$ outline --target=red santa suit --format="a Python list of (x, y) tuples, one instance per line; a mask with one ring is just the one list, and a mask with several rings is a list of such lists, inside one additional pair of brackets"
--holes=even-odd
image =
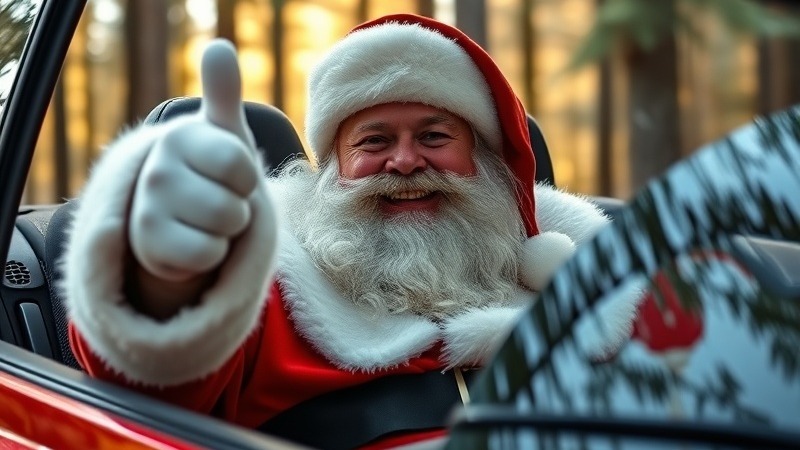
[[(309, 114), (306, 121), (308, 141), (319, 159), (329, 152), (339, 123), (347, 116), (368, 106), (395, 101), (419, 101), (463, 116), (499, 152), (518, 179), (517, 202), (528, 236), (522, 261), (521, 284), (513, 302), (470, 309), (439, 323), (409, 312), (380, 316), (342, 297), (299, 244), (288, 224), (279, 225), (277, 251), (271, 244), (269, 228), (273, 222), (259, 202), (274, 202), (281, 211), (281, 179), (265, 179), (253, 195), (252, 223), (234, 243), (214, 285), (205, 292), (199, 302), (162, 323), (140, 314), (126, 301), (124, 281), (129, 259), (126, 219), (136, 177), (156, 139), (169, 124), (137, 128), (121, 137), (105, 151), (81, 197), (64, 263), (66, 293), (71, 320), (70, 334), (76, 357), (91, 375), (114, 381), (193, 410), (253, 428), (307, 400), (396, 374), (422, 374), (462, 367), (480, 367), (496, 349), (555, 269), (572, 253), (574, 246), (588, 240), (608, 219), (587, 200), (546, 186), (534, 186), (535, 163), (529, 140), (524, 109), (499, 70), (486, 53), (460, 31), (435, 21), (411, 15), (394, 15), (361, 25), (338, 44), (311, 75)], [(375, 437), (371, 445), (386, 447), (442, 434), (442, 429), (414, 429)], [(634, 306), (619, 312), (630, 323)], [(373, 93), (375, 86), (384, 86), (384, 91)], [(416, 60), (427, 54), (429, 63)], [(630, 332), (620, 329), (619, 339)]]

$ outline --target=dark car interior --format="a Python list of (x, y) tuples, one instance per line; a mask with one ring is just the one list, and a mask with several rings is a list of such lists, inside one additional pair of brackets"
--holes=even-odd
[[(120, 388), (93, 380), (77, 371), (63, 368), (80, 369), (70, 350), (67, 335), (67, 312), (59, 288), (61, 277), (58, 266), (67, 238), (74, 202), (68, 201), (64, 204), (20, 208), (14, 225), (6, 259), (3, 281), (0, 287), (0, 340), (0, 369), (30, 379), (71, 397), (135, 420), (166, 432), (217, 448), (263, 448), (276, 442), (258, 440), (255, 434), (237, 433), (210, 419), (206, 422), (162, 403), (149, 400)], [(764, 286), (787, 298), (800, 301), (800, 244), (752, 236), (741, 236), (735, 243), (737, 255)], [(33, 77), (32, 73), (52, 74), (52, 80), (44, 82), (38, 77), (39, 85), (20, 83), (20, 92), (15, 104), (44, 96), (48, 98), (66, 47), (44, 51), (36, 46), (52, 45), (52, 40), (71, 35), (76, 23), (56, 20), (57, 13), (79, 16), (82, 2), (47, 2), (46, 9), (40, 16), (42, 32), (35, 34), (29, 49), (32, 55), (43, 55), (40, 60), (29, 63), (20, 79)], [(265, 151), (266, 172), (280, 168), (285, 161), (304, 156), (301, 142), (294, 127), (280, 110), (268, 105), (247, 102), (246, 114), (259, 148)], [(555, 185), (552, 164), (543, 133), (533, 118), (529, 116), (529, 131), (537, 162), (536, 180)], [(199, 98), (174, 98), (157, 105), (146, 119), (146, 123), (160, 123), (176, 116), (197, 110), (200, 104)], [(29, 148), (38, 133), (37, 123), (21, 123), (16, 132), (19, 148)], [(611, 217), (626, 204), (621, 199), (593, 198)], [(12, 120), (15, 107), (14, 102), (6, 108), (8, 120), (3, 126), (16, 126)], [(30, 101), (35, 106), (43, 109), (46, 102)], [(26, 167), (17, 167), (21, 177), (27, 172)], [(6, 179), (7, 183), (15, 183), (16, 179)]]

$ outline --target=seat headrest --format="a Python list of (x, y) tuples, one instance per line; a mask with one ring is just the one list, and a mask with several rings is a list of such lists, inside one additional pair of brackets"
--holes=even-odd
[(538, 182), (544, 182), (550, 185), (555, 186), (554, 172), (551, 158), (548, 147), (543, 134), (538, 124), (532, 116), (528, 115), (527, 118), (530, 139), (536, 162), (536, 167), (535, 180)]
[[(274, 106), (253, 102), (244, 102), (244, 106), (246, 119), (253, 133), (257, 147), (263, 152), (267, 169), (270, 173), (276, 170), (284, 163), (299, 157), (306, 158), (301, 141), (296, 130), (285, 114)], [(153, 109), (143, 121), (147, 124), (162, 123), (172, 118), (199, 110), (202, 100), (198, 97), (178, 97), (164, 101)]]

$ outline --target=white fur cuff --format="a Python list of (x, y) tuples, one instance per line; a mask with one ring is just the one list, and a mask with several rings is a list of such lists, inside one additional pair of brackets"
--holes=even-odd
[(448, 368), (467, 366), (481, 366), (487, 364), (489, 360), (497, 351), (505, 341), (518, 320), (529, 307), (529, 303), (525, 303), (520, 306), (479, 308), (474, 309), (448, 320), (443, 328), (443, 340), (444, 344), (443, 353)]
[(547, 231), (531, 237), (524, 242), (520, 265), (520, 278), (526, 286), (536, 291), (540, 291), (546, 287), (556, 270), (568, 260), (575, 253), (575, 244), (568, 236), (562, 233), (551, 231)]
[(225, 363), (257, 325), (271, 278), (275, 248), (276, 225), (264, 179), (251, 197), (252, 223), (232, 247), (229, 256), (221, 268), (218, 282), (202, 295), (200, 306), (185, 309), (168, 321), (158, 322), (133, 310), (126, 301), (123, 290), (125, 262), (128, 251), (126, 218), (136, 178), (154, 142), (167, 126), (153, 126), (141, 126), (117, 140), (105, 153), (94, 169), (81, 197), (71, 228), (71, 233), (63, 262), (64, 283), (61, 287), (65, 293), (71, 320), (97, 355), (132, 382), (163, 386), (180, 384), (211, 374)]

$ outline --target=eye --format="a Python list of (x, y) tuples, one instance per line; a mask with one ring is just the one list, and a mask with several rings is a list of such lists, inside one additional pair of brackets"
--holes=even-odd
[(368, 144), (375, 144), (382, 143), (387, 141), (387, 139), (382, 136), (370, 136), (361, 141), (363, 142), (361, 143)]
[(451, 136), (445, 133), (438, 131), (426, 131), (420, 135), (420, 141), (425, 145), (431, 147), (436, 147), (441, 146), (445, 144), (451, 140)]
[(390, 141), (382, 136), (377, 135), (373, 135), (369, 136), (360, 139), (356, 142), (356, 146), (360, 147), (366, 145), (378, 145), (383, 144)]
[(355, 147), (365, 151), (375, 151), (379, 150), (383, 148), (389, 143), (389, 139), (382, 135), (371, 135), (363, 138), (357, 141)]

